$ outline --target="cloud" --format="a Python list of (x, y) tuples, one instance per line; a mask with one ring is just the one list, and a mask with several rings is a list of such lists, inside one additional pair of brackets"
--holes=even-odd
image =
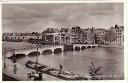
[(83, 28), (92, 27), (92, 26), (109, 28), (110, 27), (113, 25), (118, 24), (123, 25), (123, 3), (41, 3), (43, 4), (40, 3), (36, 4), (6, 4), (2, 5), (2, 15), (3, 13), (2, 20), (3, 32), (7, 32), (8, 31), (13, 32), (18, 31), (16, 32), (42, 31), (49, 27), (57, 28), (62, 27), (69, 27), (77, 25)]

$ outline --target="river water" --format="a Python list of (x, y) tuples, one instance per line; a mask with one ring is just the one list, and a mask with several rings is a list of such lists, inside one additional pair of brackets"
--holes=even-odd
[[(82, 51), (75, 51), (65, 52), (58, 54), (41, 55), (38, 57), (39, 61), (39, 63), (41, 63), (55, 68), (59, 68), (60, 63), (63, 67), (63, 70), (73, 72), (80, 74), (86, 74), (87, 76), (88, 72), (88, 68), (89, 70), (88, 66), (90, 66), (92, 60), (94, 64), (97, 67), (101, 66), (102, 68), (102, 74), (107, 76), (112, 75), (118, 76), (121, 77), (124, 75), (124, 58), (123, 49), (121, 48), (104, 48), (96, 47), (98, 48), (94, 48), (86, 49)], [(18, 60), (18, 63), (24, 64), (29, 60), (36, 61), (36, 57), (25, 57), (23, 58)]]

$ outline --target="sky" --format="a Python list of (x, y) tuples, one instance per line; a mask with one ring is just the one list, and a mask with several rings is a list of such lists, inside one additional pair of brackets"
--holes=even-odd
[(115, 26), (117, 24), (123, 26), (124, 19), (123, 18), (124, 14), (123, 7), (123, 3), (34, 3), (32, 4), (28, 3), (24, 4), (23, 3), (21, 4), (2, 4), (2, 31), (5, 32), (42, 32), (47, 28), (64, 28), (62, 27), (70, 28), (73, 26), (79, 26), (84, 29), (94, 27), (99, 28), (103, 28), (107, 29), (111, 27), (111, 26)]

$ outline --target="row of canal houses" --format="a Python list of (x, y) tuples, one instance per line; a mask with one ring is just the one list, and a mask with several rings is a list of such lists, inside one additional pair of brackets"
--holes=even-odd
[(21, 42), (19, 41), (25, 41), (23, 42), (28, 41), (33, 39), (37, 39), (37, 35), (39, 35), (39, 39), (40, 39), (42, 43), (47, 44), (74, 44), (81, 43), (92, 44), (94, 43), (94, 39), (93, 28), (91, 29), (82, 29), (78, 26), (76, 26), (74, 27), (70, 28), (72, 29), (68, 28), (55, 28), (57, 29), (52, 28), (48, 28), (44, 31), (41, 33), (34, 32), (30, 33), (26, 32), (28, 33), (3, 33), (2, 39), (4, 40), (2, 41), (17, 41)]
[(83, 30), (83, 28), (82, 30), (79, 26), (75, 26), (75, 27), (70, 28), (72, 29), (66, 28), (54, 29), (53, 31), (53, 28), (49, 28), (45, 31), (42, 33), (42, 39), (45, 40), (46, 40), (46, 42), (58, 44), (78, 44), (83, 43), (90, 44), (94, 43), (93, 36), (91, 35), (93, 35), (91, 31), (91, 29), (88, 29), (86, 34)]
[(115, 27), (111, 27), (111, 31), (113, 31), (114, 32), (116, 36), (116, 40), (111, 42), (107, 42), (105, 43), (112, 47), (116, 47), (114, 46), (119, 47), (124, 47), (124, 26), (121, 26), (115, 25)]
[(109, 42), (105, 41), (104, 36), (105, 38), (105, 35), (108, 30), (100, 28), (96, 28), (92, 27), (92, 28), (83, 29), (78, 26), (75, 26), (71, 28), (48, 28), (41, 33), (36, 32), (28, 33), (29, 32), (25, 33), (3, 33), (2, 39), (4, 40), (2, 41), (12, 41), (27, 42), (31, 41), (30, 42), (36, 39), (38, 34), (40, 43), (45, 44), (53, 44), (51, 45), (56, 44), (54, 45), (63, 44), (96, 44), (94, 43), (101, 44), (108, 44), (112, 46), (122, 46), (123, 44), (123, 26), (114, 25), (116, 26), (112, 27), (111, 26), (111, 30), (115, 32), (117, 37), (117, 40), (113, 41), (114, 42)]
[(32, 32), (34, 33), (27, 33), (29, 32), (25, 33), (14, 33), (6, 32), (8, 33), (3, 33), (2, 36), (2, 41), (6, 41), (15, 42), (20, 42), (24, 41), (25, 42), (29, 40), (31, 38), (35, 39), (38, 33)]

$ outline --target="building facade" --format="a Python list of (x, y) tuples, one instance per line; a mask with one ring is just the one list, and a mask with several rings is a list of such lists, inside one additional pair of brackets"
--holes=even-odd
[(100, 29), (95, 29), (94, 31), (95, 35), (94, 36), (96, 45), (97, 44), (105, 44), (105, 38), (104, 40), (106, 30), (104, 29), (98, 28)]
[(111, 27), (111, 30), (115, 33), (116, 37), (116, 40), (115, 41), (109, 42), (109, 45), (113, 47), (123, 47), (124, 45), (124, 28), (125, 27), (116, 25), (113, 27)]

